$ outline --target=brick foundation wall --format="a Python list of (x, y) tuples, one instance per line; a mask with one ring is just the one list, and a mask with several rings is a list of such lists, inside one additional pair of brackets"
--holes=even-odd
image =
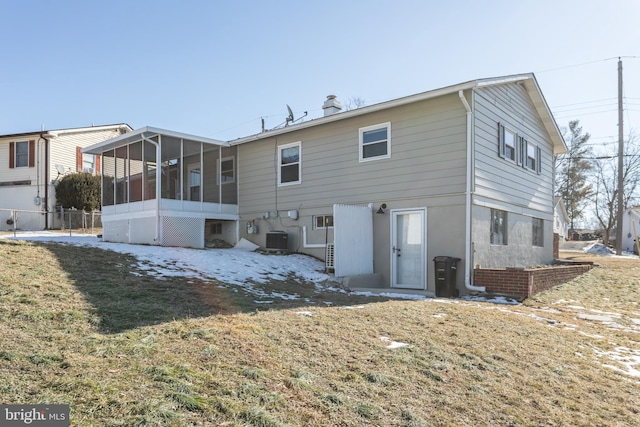
[(560, 258), (559, 257), (559, 247), (560, 237), (558, 233), (554, 233), (553, 236), (553, 257), (556, 259)]
[(558, 266), (543, 268), (524, 269), (514, 268), (492, 269), (474, 269), (474, 286), (484, 286), (487, 292), (492, 293), (520, 297), (528, 297), (540, 292), (569, 281), (587, 272), (593, 267), (592, 264), (577, 264), (579, 265)]

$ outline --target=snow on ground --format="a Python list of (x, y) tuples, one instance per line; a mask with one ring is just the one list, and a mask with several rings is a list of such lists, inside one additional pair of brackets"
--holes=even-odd
[[(252, 283), (266, 283), (270, 280), (284, 280), (291, 274), (320, 286), (329, 282), (331, 277), (323, 272), (324, 263), (311, 257), (300, 255), (276, 256), (266, 255), (242, 249), (212, 249), (200, 250), (196, 249), (115, 243), (105, 242), (93, 235), (83, 235), (71, 236), (49, 232), (22, 232), (14, 239), (19, 240), (42, 241), (93, 247), (136, 256), (138, 268), (160, 279), (169, 276), (176, 276), (197, 278), (205, 281), (213, 278), (224, 283), (239, 286), (258, 297), (263, 298), (297, 299), (297, 295), (278, 292), (265, 292), (254, 287)], [(322, 286), (324, 290), (345, 292), (340, 288)], [(13, 239), (13, 235), (3, 237)]]

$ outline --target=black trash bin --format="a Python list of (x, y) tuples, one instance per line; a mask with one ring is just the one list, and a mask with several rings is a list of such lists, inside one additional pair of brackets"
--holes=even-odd
[(436, 297), (458, 297), (459, 293), (456, 287), (456, 281), (457, 263), (462, 259), (448, 256), (438, 256), (434, 258), (436, 286)]

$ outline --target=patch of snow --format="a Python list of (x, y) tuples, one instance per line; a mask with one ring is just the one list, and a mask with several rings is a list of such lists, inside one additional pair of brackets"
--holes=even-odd
[(615, 362), (620, 366), (603, 363), (603, 366), (614, 370), (620, 373), (636, 378), (640, 378), (640, 350), (636, 350), (625, 347), (617, 347), (612, 351), (603, 351), (595, 349), (594, 350), (599, 357), (603, 358), (607, 358)]
[(459, 298), (462, 300), (477, 302), (485, 302), (497, 304), (512, 305), (520, 305), (520, 302), (514, 299), (502, 296), (481, 296), (467, 295)]
[(602, 255), (614, 255), (614, 252), (606, 246), (600, 243), (597, 243), (597, 242), (585, 247), (583, 250), (586, 253)]
[(437, 318), (445, 318), (446, 316), (446, 314), (444, 313), (439, 313), (432, 315), (432, 317)]
[(395, 299), (421, 300), (427, 299), (428, 298), (422, 295), (410, 294), (398, 293), (384, 292), (376, 293), (378, 292), (360, 291), (353, 291), (349, 294), (354, 295), (372, 297), (385, 297)]
[(383, 336), (379, 338), (384, 342), (388, 343), (387, 348), (389, 349), (393, 349), (410, 346), (408, 345), (410, 344), (394, 341), (387, 337)]
[(296, 314), (308, 317), (312, 317), (313, 315), (313, 313), (309, 311), (297, 311)]

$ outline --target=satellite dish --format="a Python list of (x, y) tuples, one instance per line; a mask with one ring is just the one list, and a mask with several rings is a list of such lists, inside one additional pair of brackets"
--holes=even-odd
[(65, 170), (63, 165), (57, 164), (55, 164), (55, 167), (58, 173), (61, 174), (65, 174)]
[(287, 103), (287, 108), (289, 115), (286, 120), (286, 125), (290, 124), (289, 123), (294, 121), (294, 116), (292, 111), (289, 105)]

